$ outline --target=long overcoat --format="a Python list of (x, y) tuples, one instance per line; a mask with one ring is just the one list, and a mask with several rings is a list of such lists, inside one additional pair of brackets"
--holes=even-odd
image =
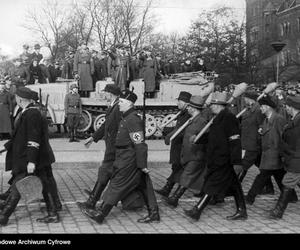
[(43, 169), (51, 167), (51, 163), (55, 162), (55, 158), (51, 147), (49, 143), (47, 122), (38, 109), (31, 104), (26, 108), (22, 112), (16, 122), (15, 128), (12, 134), (12, 138), (4, 145), (7, 150), (6, 159), (6, 171), (12, 170), (12, 175), (15, 176), (21, 174), (27, 173), (27, 166), (29, 162), (34, 163), (37, 171), (43, 171)]
[(157, 69), (156, 60), (155, 60), (151, 58), (146, 58), (143, 62), (143, 67), (142, 71), (143, 77), (145, 84), (145, 92), (154, 92), (155, 90), (155, 75), (156, 77)]
[(94, 73), (94, 62), (90, 52), (84, 51), (80, 51), (80, 50), (76, 52), (74, 59), (74, 64), (73, 71), (75, 75), (77, 72), (80, 77), (79, 84), (79, 90), (84, 91), (93, 91), (93, 83), (92, 76)]
[(143, 123), (142, 121), (133, 108), (123, 114), (120, 124), (116, 140), (116, 158), (113, 167), (113, 172), (112, 177), (106, 191), (104, 198), (104, 203), (107, 204), (116, 205), (119, 201), (123, 199), (140, 185), (144, 174), (141, 170), (142, 169), (147, 167), (147, 159), (148, 145), (144, 142), (143, 131)]
[(236, 175), (232, 166), (236, 164), (241, 164), (241, 145), (239, 123), (238, 119), (226, 108), (215, 117), (208, 134), (207, 149), (207, 172), (203, 189), (204, 192), (210, 195), (220, 194), (221, 195), (225, 195)]
[(4, 90), (3, 92), (0, 92), (0, 133), (11, 133), (12, 129), (11, 119), (10, 116), (10, 112), (12, 112), (13, 108), (10, 93)]
[(283, 157), (284, 162), (284, 166), (286, 170), (286, 171), (294, 173), (300, 173), (300, 119), (300, 113), (298, 113), (293, 120), (288, 123), (284, 128), (282, 136), (281, 156)]
[(265, 119), (262, 125), (261, 135), (262, 147), (262, 155), (260, 164), (259, 169), (271, 170), (282, 169), (282, 162), (280, 156), (280, 145), (282, 142), (281, 138), (284, 126), (287, 122), (282, 116), (275, 112), (273, 112), (269, 120)]

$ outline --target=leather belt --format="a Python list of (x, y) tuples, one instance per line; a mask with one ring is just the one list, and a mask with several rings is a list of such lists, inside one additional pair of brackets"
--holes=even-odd
[(132, 148), (132, 146), (130, 145), (125, 145), (123, 146), (116, 146), (116, 149), (125, 149)]
[(83, 62), (79, 62), (82, 64), (90, 64), (90, 61), (81, 61)]
[(69, 105), (69, 107), (75, 108), (79, 108), (80, 107), (75, 105), (73, 106)]

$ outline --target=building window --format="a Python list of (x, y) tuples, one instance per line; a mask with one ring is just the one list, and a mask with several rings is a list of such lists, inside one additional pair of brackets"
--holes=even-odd
[(290, 22), (287, 22), (286, 25), (286, 35), (289, 35), (291, 32)]
[(284, 24), (280, 23), (282, 24), (279, 24), (280, 28), (280, 36), (284, 36)]
[(252, 28), (251, 27), (250, 34), (250, 42), (254, 42), (258, 40), (259, 32), (259, 30), (257, 26), (256, 26)]
[(298, 18), (297, 19), (297, 29), (299, 33), (300, 31), (300, 17)]

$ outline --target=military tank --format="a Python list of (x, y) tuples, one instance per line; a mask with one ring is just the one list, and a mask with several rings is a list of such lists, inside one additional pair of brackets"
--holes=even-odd
[[(190, 72), (171, 75), (169, 78), (162, 79), (160, 83), (160, 90), (156, 92), (154, 98), (144, 99), (144, 83), (142, 78), (131, 82), (129, 88), (137, 94), (138, 98), (135, 104), (139, 114), (142, 116), (145, 108), (145, 136), (149, 139), (158, 139), (162, 137), (162, 133), (160, 125), (172, 120), (178, 111), (176, 99), (181, 91), (186, 91), (198, 96), (208, 83), (214, 81), (216, 76), (213, 72)], [(30, 85), (27, 86), (35, 91), (40, 92), (42, 104), (47, 105), (47, 116), (52, 124), (63, 124), (65, 121), (64, 100), (65, 96), (69, 91), (69, 85), (77, 82), (74, 80), (59, 79), (56, 83)], [(103, 90), (106, 84), (113, 83), (111, 79), (103, 81), (97, 81), (95, 91), (90, 93), (90, 97), (82, 97), (83, 110), (81, 120), (80, 118), (79, 132), (92, 132), (98, 129), (105, 121), (105, 114), (108, 104), (105, 100)], [(167, 125), (168, 126), (175, 126), (176, 119)]]

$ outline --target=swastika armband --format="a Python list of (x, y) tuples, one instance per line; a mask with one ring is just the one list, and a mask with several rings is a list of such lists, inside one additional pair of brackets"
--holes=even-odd
[(32, 141), (28, 141), (27, 146), (29, 147), (33, 147), (38, 149), (40, 145), (39, 143)]
[(134, 144), (138, 144), (143, 142), (144, 140), (144, 136), (142, 131), (136, 131), (138, 132), (129, 133), (131, 139)]
[(230, 137), (229, 136), (229, 141), (237, 140), (240, 139), (240, 135), (239, 134), (235, 134), (237, 135), (234, 135)]

